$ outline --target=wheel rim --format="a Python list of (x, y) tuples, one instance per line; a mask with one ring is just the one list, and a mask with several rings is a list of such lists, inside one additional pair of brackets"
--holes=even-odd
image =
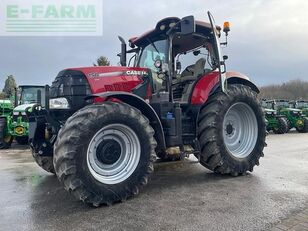
[(122, 182), (132, 175), (138, 164), (140, 159), (141, 149), (139, 140), (135, 132), (130, 128), (122, 124), (112, 124), (102, 128), (94, 135), (89, 144), (87, 152), (87, 165), (93, 177), (100, 182), (106, 184), (116, 184)]
[(250, 155), (254, 148), (257, 142), (258, 132), (258, 124), (256, 116), (254, 112), (250, 106), (245, 103), (240, 102), (232, 105), (229, 109), (224, 117), (223, 126), (223, 136), (225, 145), (227, 149), (231, 155), (237, 158), (244, 158)]

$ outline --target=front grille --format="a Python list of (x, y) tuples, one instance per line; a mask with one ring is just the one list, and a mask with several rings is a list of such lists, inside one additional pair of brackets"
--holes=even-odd
[(65, 70), (61, 71), (53, 82), (50, 88), (50, 98), (57, 98), (64, 97), (68, 100), (71, 110), (75, 111), (83, 107), (87, 104), (85, 100), (85, 97), (91, 94), (91, 90), (86, 77), (81, 71), (71, 70)]
[(28, 122), (28, 117), (25, 115), (17, 115), (13, 115), (13, 121), (16, 122), (17, 122), (19, 116), (20, 117), (21, 116), (22, 120), (22, 122)]

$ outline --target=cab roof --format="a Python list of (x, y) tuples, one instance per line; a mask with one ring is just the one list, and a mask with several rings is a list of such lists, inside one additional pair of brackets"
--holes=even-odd
[[(130, 39), (129, 40), (130, 46), (135, 46), (133, 45), (139, 46), (143, 44), (144, 42), (148, 40), (148, 38), (159, 37), (159, 36), (164, 37), (166, 36), (166, 32), (173, 26), (181, 20), (180, 18), (176, 17), (168, 17), (161, 20), (157, 23), (155, 28), (145, 33), (138, 37), (134, 37)], [(210, 23), (196, 20), (195, 22), (196, 26), (196, 32), (201, 34), (205, 33), (209, 33), (211, 30), (211, 25)], [(220, 26), (216, 26), (217, 30), (221, 30)]]
[(29, 87), (38, 88), (43, 88), (46, 86), (40, 85), (20, 85), (17, 87), (26, 88), (31, 88)]

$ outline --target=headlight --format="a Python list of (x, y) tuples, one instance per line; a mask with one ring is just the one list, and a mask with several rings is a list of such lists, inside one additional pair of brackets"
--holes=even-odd
[(49, 108), (52, 109), (69, 109), (70, 107), (68, 102), (66, 98), (53, 98), (55, 99), (50, 99), (49, 102)]

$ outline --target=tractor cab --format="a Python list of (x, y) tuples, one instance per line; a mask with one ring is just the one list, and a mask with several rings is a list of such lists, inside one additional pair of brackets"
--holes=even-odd
[[(189, 103), (193, 89), (194, 84), (202, 77), (212, 72), (219, 73), (221, 82), (221, 89), (224, 90), (224, 70), (222, 71), (226, 57), (221, 57), (220, 44), (219, 40), (221, 28), (218, 26), (214, 26), (214, 20), (209, 12), (210, 23), (195, 21), (193, 16), (188, 16), (182, 19), (174, 17), (165, 18), (157, 23), (155, 29), (138, 37), (131, 38), (128, 43), (132, 49), (131, 51), (122, 50), (120, 57), (122, 65), (126, 65), (125, 59), (126, 53), (136, 52), (134, 66), (139, 67), (144, 67), (150, 69), (152, 80), (152, 90), (153, 94), (152, 101), (159, 97), (159, 101), (163, 99), (173, 102)], [(227, 36), (229, 29), (229, 24), (225, 22), (224, 30)]]
[(275, 106), (277, 110), (282, 111), (287, 111), (291, 112), (295, 115), (300, 114), (300, 110), (296, 108), (296, 106), (297, 102), (295, 101), (291, 101), (282, 99), (278, 99), (277, 101), (276, 99), (276, 104)]
[(301, 109), (307, 109), (308, 107), (308, 100), (301, 100), (297, 101), (297, 103), (296, 108)]
[(44, 86), (30, 85), (20, 85), (17, 91), (18, 93), (18, 105), (32, 104), (37, 103), (42, 104), (42, 106), (44, 106), (44, 102), (41, 100), (45, 98), (44, 93), (45, 95), (45, 88)]

